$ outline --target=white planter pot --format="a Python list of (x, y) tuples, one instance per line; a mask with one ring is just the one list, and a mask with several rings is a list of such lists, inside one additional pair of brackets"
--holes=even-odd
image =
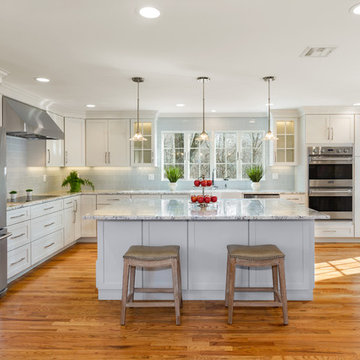
[(169, 182), (169, 185), (170, 191), (175, 191), (177, 186), (177, 183), (173, 183)]
[(17, 197), (17, 194), (10, 194), (10, 198), (11, 202), (15, 202)]
[(259, 191), (260, 189), (260, 183), (258, 182), (252, 182), (251, 185), (253, 191)]
[(26, 192), (27, 200), (27, 201), (31, 201), (32, 199), (32, 192)]

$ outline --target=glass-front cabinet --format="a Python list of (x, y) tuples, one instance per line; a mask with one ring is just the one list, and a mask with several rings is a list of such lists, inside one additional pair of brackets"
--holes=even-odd
[[(154, 120), (141, 120), (139, 126), (140, 124), (140, 131), (147, 141), (139, 142), (131, 142), (131, 166), (155, 166), (155, 160), (154, 155), (155, 143), (154, 139), (155, 137)], [(131, 136), (133, 136), (136, 131), (137, 125), (135, 120), (131, 120)]]
[(282, 119), (280, 120), (274, 120), (274, 128), (277, 139), (274, 143), (273, 150), (273, 159), (272, 163), (280, 165), (296, 165), (296, 119)]

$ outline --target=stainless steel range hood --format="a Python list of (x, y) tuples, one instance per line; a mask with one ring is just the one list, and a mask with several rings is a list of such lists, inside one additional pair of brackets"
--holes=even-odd
[(3, 120), (7, 135), (12, 136), (30, 139), (50, 139), (55, 140), (60, 139), (64, 139), (64, 134), (47, 112), (43, 110), (18, 101), (7, 97), (3, 97)]

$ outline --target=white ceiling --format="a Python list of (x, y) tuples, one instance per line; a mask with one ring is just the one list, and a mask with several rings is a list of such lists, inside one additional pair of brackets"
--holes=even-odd
[[(135, 108), (135, 85), (131, 80), (132, 75), (146, 78), (141, 90), (141, 108), (164, 112), (201, 112), (201, 84), (195, 81), (197, 76), (208, 75), (213, 80), (207, 84), (207, 110), (215, 109), (219, 112), (244, 112), (265, 111), (266, 87), (261, 78), (266, 75), (276, 75), (278, 80), (273, 83), (273, 102), (275, 108), (288, 108), (323, 105), (350, 105), (360, 101), (360, 16), (350, 15), (349, 9), (356, 1), (348, 0), (121, 0), (1, 0), (0, 23), (0, 68), (10, 72), (5, 81), (10, 84), (39, 95), (70, 111), (83, 112), (85, 103), (97, 104), (96, 110), (121, 110)], [(338, 46), (328, 58), (303, 58), (299, 56), (306, 46)], [(144, 19), (137, 14), (137, 10), (144, 5), (153, 5), (161, 10), (161, 17), (155, 20)], [(32, 79), (37, 76), (43, 76), (51, 78), (50, 84), (39, 84)], [(176, 108), (175, 103), (186, 103), (185, 108)]]

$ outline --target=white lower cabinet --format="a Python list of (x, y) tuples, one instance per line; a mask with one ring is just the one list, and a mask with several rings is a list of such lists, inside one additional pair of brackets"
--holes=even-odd
[(97, 195), (97, 201), (96, 208), (99, 209), (105, 208), (109, 206), (120, 204), (124, 204), (130, 203), (131, 200), (130, 195)]
[(75, 240), (75, 215), (73, 207), (69, 207), (64, 210), (64, 245), (66, 246), (74, 242)]
[(81, 230), (81, 196), (75, 196), (73, 199), (74, 205), (74, 209), (75, 223), (74, 228), (75, 236), (75, 240), (77, 240), (82, 237)]
[(280, 198), (286, 200), (291, 201), (300, 205), (306, 205), (306, 198), (305, 194), (301, 193), (302, 194), (280, 194)]
[(61, 229), (44, 237), (32, 242), (31, 245), (31, 266), (37, 263), (43, 259), (46, 258), (54, 253), (64, 247), (64, 243), (63, 230)]
[(96, 195), (82, 195), (81, 202), (81, 229), (82, 237), (96, 237), (97, 235), (96, 224), (96, 220), (87, 220), (83, 219), (84, 215), (93, 213), (96, 209), (97, 204)]
[(354, 237), (354, 226), (352, 221), (345, 221), (339, 220), (337, 221), (315, 221), (315, 237), (320, 238), (343, 238)]
[(31, 263), (30, 248), (30, 244), (27, 244), (13, 250), (9, 251), (8, 252), (8, 278), (10, 278), (23, 271), (30, 267)]
[(47, 215), (31, 220), (31, 239), (34, 240), (49, 234), (55, 231), (62, 229), (64, 225), (63, 216), (63, 210), (55, 213)]
[(8, 226), (8, 232), (12, 234), (8, 239), (8, 251), (10, 251), (30, 243), (31, 238), (30, 229), (30, 221), (25, 221), (14, 225)]

